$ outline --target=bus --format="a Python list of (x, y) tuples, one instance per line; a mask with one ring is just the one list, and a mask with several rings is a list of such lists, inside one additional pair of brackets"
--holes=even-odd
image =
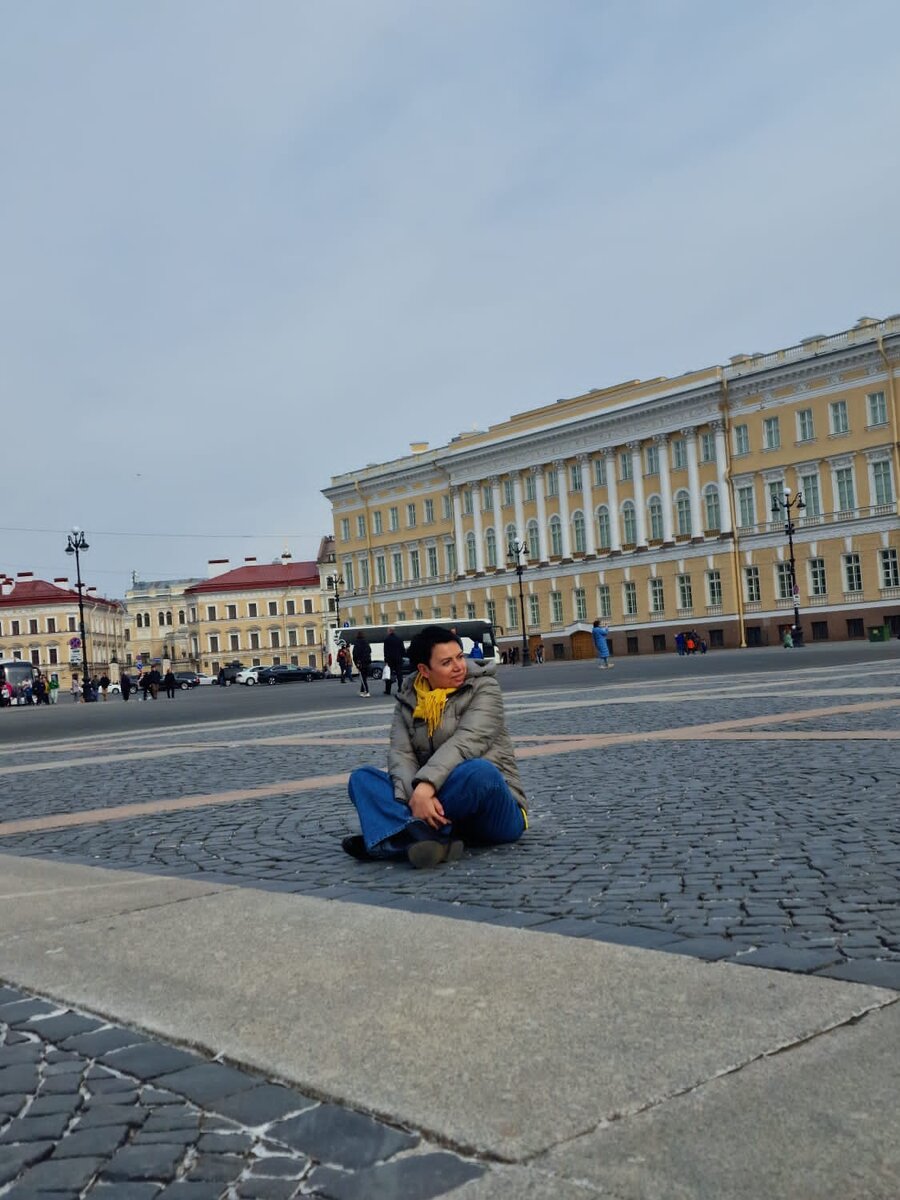
[(338, 676), (337, 653), (342, 644), (350, 650), (358, 633), (362, 632), (372, 649), (373, 677), (377, 678), (384, 661), (383, 644), (389, 629), (393, 628), (394, 632), (402, 638), (407, 649), (412, 638), (428, 626), (436, 625), (453, 630), (459, 638), (465, 653), (470, 654), (475, 644), (481, 645), (485, 663), (499, 663), (499, 655), (491, 622), (487, 620), (433, 619), (435, 620), (402, 621), (372, 625), (352, 625), (348, 623), (341, 627), (330, 626), (326, 631), (325, 670), (331, 676)]
[(25, 703), (22, 693), (23, 689), (26, 685), (33, 685), (34, 679), (34, 670), (31, 662), (15, 659), (10, 660), (0, 660), (0, 687), (3, 693), (2, 702), (5, 707), (7, 690), (4, 685), (8, 684), (12, 689), (12, 696), (10, 703), (14, 705)]

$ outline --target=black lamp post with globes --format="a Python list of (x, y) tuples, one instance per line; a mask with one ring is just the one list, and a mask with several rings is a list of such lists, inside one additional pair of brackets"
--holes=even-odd
[(795, 532), (795, 526), (792, 519), (793, 510), (800, 512), (806, 508), (801, 491), (792, 496), (790, 487), (785, 484), (782, 497), (774, 493), (772, 500), (772, 513), (776, 516), (783, 511), (785, 522), (785, 532), (788, 539), (790, 572), (794, 617), (792, 635), (794, 646), (803, 646), (803, 639), (799, 616), (799, 586), (797, 580), (793, 536)]
[(78, 527), (73, 527), (72, 532), (68, 535), (65, 553), (75, 556), (76, 568), (76, 583), (78, 594), (79, 622), (82, 656), (82, 692), (85, 697), (90, 696), (90, 676), (88, 650), (84, 616), (83, 585), (80, 568), (80, 553), (87, 551), (89, 547), (83, 530)]

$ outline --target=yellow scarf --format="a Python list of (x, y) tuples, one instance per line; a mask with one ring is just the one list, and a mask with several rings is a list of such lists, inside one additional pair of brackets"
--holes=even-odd
[(426, 723), (428, 736), (432, 737), (442, 719), (448, 696), (457, 690), (456, 688), (431, 688), (427, 680), (421, 675), (417, 675), (414, 686), (417, 697), (417, 704), (413, 711), (413, 718), (422, 718)]

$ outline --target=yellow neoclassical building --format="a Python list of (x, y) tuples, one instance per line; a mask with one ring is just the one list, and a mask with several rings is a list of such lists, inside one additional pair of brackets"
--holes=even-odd
[(189, 606), (185, 593), (187, 588), (203, 581), (198, 577), (188, 579), (149, 581), (133, 579), (132, 586), (124, 593), (127, 616), (125, 631), (126, 641), (126, 661), (128, 666), (145, 665), (156, 662), (178, 669), (195, 669), (188, 623)]
[[(900, 581), (897, 488), (900, 473), (895, 372), (900, 361), (900, 318), (862, 319), (850, 330), (766, 354), (733, 356), (728, 363), (674, 378), (631, 381), (524, 412), (482, 431), (465, 432), (438, 449), (415, 443), (404, 457), (333, 477), (324, 493), (333, 508), (336, 559), (343, 581), (342, 616), (353, 622), (486, 617), (499, 629), (501, 646), (522, 640), (522, 621), (533, 645), (542, 640), (548, 658), (590, 655), (590, 622), (598, 616), (612, 626), (616, 654), (670, 651), (678, 631), (694, 630), (713, 647), (774, 644), (794, 622), (795, 603), (805, 640), (863, 638), (872, 630), (900, 632)], [(510, 545), (524, 545), (521, 599)]]

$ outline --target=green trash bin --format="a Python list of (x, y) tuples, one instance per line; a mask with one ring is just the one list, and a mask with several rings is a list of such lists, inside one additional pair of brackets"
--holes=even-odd
[(890, 628), (886, 625), (880, 626), (872, 626), (868, 627), (868, 640), (871, 642), (887, 642), (890, 638)]

